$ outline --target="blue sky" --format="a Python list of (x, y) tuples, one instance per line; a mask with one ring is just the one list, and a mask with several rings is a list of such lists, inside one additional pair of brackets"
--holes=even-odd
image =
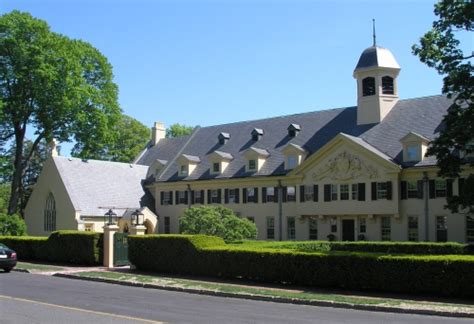
[(102, 0), (49, 0), (4, 0), (0, 6), (0, 14), (16, 9), (30, 12), (33, 16), (47, 21), (53, 31), (85, 40), (100, 50), (110, 61), (114, 69), (115, 81), (119, 87), (119, 101), (123, 111), (150, 127), (155, 120), (163, 121), (167, 125), (178, 122), (190, 125), (209, 125), (324, 109), (356, 105), (356, 85), (352, 73), (361, 52), (372, 44), (372, 18), (376, 19), (378, 44), (391, 50), (402, 69), (398, 81), (400, 98), (409, 98), (440, 94), (443, 79), (411, 54), (411, 47), (431, 26), (434, 19), (433, 8), (434, 1), (413, 0), (409, 1), (363, 1), (255, 0), (188, 1)]

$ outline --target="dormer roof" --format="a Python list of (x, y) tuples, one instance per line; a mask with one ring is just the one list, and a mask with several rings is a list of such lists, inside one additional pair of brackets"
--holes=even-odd
[(180, 158), (181, 161), (187, 161), (193, 163), (200, 163), (201, 161), (199, 157), (197, 156), (185, 154), (182, 154)]
[(288, 143), (287, 145), (283, 147), (282, 152), (282, 153), (287, 154), (295, 153), (296, 152), (302, 154), (306, 153), (306, 150), (302, 147), (299, 145), (292, 143)]
[(223, 160), (229, 160), (227, 161), (233, 160), (233, 158), (232, 154), (216, 150), (210, 155), (213, 157), (217, 157)]
[(412, 141), (416, 141), (418, 140), (424, 143), (426, 143), (430, 142), (430, 139), (424, 136), (412, 131), (410, 131), (403, 137), (400, 140), (401, 143), (406, 142)]
[(375, 68), (384, 68), (401, 69), (390, 50), (379, 46), (371, 46), (363, 51), (360, 57), (355, 70)]
[(253, 154), (258, 156), (261, 157), (266, 157), (270, 156), (270, 153), (265, 149), (258, 148), (254, 147), (251, 147), (244, 151), (244, 155), (247, 156), (249, 156)]

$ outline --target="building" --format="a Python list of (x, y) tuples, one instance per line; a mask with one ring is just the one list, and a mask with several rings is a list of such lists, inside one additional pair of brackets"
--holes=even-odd
[[(195, 129), (191, 135), (178, 138), (165, 138), (165, 125), (157, 122), (152, 129), (152, 141), (136, 160), (132, 168), (147, 168), (144, 186), (154, 198), (155, 209), (159, 217), (159, 233), (179, 233), (179, 216), (190, 206), (221, 204), (232, 209), (240, 216), (252, 220), (258, 227), (258, 239), (279, 240), (306, 240), (310, 239), (420, 241), (447, 241), (474, 242), (474, 218), (461, 214), (452, 214), (444, 208), (446, 197), (457, 194), (462, 187), (462, 181), (437, 177), (436, 161), (431, 157), (425, 157), (427, 146), (439, 133), (442, 120), (452, 102), (443, 96), (437, 96), (399, 100), (397, 83), (400, 67), (389, 50), (375, 45), (362, 52), (353, 74), (357, 84), (358, 98), (356, 106), (199, 128)], [(46, 204), (46, 190), (38, 204)]]

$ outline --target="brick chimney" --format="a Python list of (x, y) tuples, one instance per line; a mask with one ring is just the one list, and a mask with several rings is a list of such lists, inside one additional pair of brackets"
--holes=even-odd
[(164, 125), (164, 123), (160, 122), (156, 121), (158, 122), (155, 122), (153, 127), (152, 128), (152, 141), (153, 145), (156, 145), (160, 139), (164, 139), (166, 134), (166, 129)]

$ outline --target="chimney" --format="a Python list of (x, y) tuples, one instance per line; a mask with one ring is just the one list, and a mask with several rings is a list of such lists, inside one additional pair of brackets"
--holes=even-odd
[(49, 142), (50, 154), (51, 157), (55, 157), (59, 156), (58, 145), (57, 145), (58, 143), (56, 139), (52, 139), (50, 143)]
[(152, 141), (153, 145), (156, 145), (160, 139), (164, 139), (166, 134), (166, 130), (164, 124), (161, 122), (155, 122), (153, 127), (152, 128)]

